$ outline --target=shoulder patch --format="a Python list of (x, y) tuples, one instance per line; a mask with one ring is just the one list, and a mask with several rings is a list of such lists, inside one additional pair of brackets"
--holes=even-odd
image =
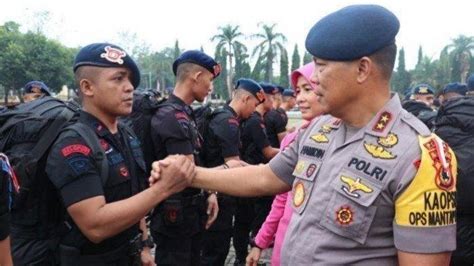
[(457, 163), (456, 158), (453, 152), (446, 143), (434, 134), (427, 137), (419, 136), (419, 143), (421, 151), (421, 160), (416, 174), (412, 181), (407, 188), (397, 199), (395, 203), (395, 220), (398, 225), (416, 227), (438, 227), (456, 224), (456, 193)]
[(89, 156), (91, 150), (88, 146), (81, 144), (70, 144), (72, 145), (68, 145), (61, 149), (61, 153), (63, 157), (68, 157), (72, 154), (81, 154), (85, 156)]

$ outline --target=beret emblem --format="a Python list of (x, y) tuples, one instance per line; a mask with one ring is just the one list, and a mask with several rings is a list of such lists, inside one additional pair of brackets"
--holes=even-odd
[(106, 46), (104, 49), (105, 51), (106, 52), (101, 54), (101, 58), (104, 58), (110, 62), (115, 63), (122, 64), (125, 62), (121, 59), (127, 55), (125, 52), (119, 49), (111, 47), (112, 46)]

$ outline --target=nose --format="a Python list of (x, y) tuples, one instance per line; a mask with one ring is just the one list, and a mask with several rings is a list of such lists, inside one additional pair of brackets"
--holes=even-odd
[(127, 81), (125, 85), (125, 91), (128, 92), (133, 92), (134, 88), (134, 87), (130, 79), (131, 78), (127, 79)]

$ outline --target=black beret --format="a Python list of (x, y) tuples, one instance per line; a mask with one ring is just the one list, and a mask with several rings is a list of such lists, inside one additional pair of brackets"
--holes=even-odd
[(123, 49), (116, 45), (108, 43), (94, 43), (86, 46), (81, 49), (77, 55), (74, 61), (73, 71), (76, 71), (78, 67), (85, 66), (108, 67), (124, 67), (129, 69), (132, 74), (131, 81), (134, 88), (138, 87), (140, 83), (140, 72), (135, 62)]
[(26, 83), (24, 87), (24, 91), (25, 93), (29, 93), (36, 92), (32, 89), (35, 88), (39, 88), (40, 91), (39, 92), (43, 93), (49, 96), (51, 96), (51, 93), (49, 89), (45, 83), (41, 81), (31, 81), (27, 83)]
[(296, 97), (295, 92), (291, 89), (285, 89), (282, 94), (284, 96)]
[(351, 5), (328, 15), (321, 19), (312, 27), (307, 36), (305, 44), (309, 53), (318, 58), (335, 61), (348, 61), (353, 60), (370, 55), (383, 48), (395, 43), (395, 37), (399, 30), (399, 22), (396, 16), (384, 7), (376, 5)]
[(201, 66), (206, 69), (212, 74), (213, 74), (215, 79), (219, 75), (221, 71), (221, 67), (213, 58), (202, 52), (197, 50), (190, 50), (183, 53), (174, 61), (173, 66), (173, 72), (176, 77), (178, 66), (183, 63), (192, 63)]
[(282, 94), (284, 92), (285, 88), (282, 86), (277, 85), (276, 88), (277, 86), (278, 92), (278, 93)]
[(448, 84), (444, 87), (442, 92), (443, 94), (453, 92), (453, 93), (457, 93), (464, 96), (467, 92), (468, 90), (467, 85), (459, 82), (453, 82), (455, 83), (450, 83)]
[(426, 84), (419, 84), (415, 86), (413, 90), (413, 94), (426, 95), (430, 94), (434, 94), (434, 90), (430, 85)]
[(238, 80), (237, 81), (235, 88), (237, 89), (241, 89), (245, 90), (249, 92), (256, 97), (259, 102), (262, 103), (265, 101), (265, 97), (264, 92), (262, 88), (258, 83), (251, 79), (242, 78)]
[(274, 95), (278, 93), (279, 93), (279, 89), (274, 85), (269, 83), (260, 83), (260, 85), (265, 93)]
[(474, 91), (474, 74), (472, 74), (468, 79), (467, 84), (469, 92), (470, 91)]

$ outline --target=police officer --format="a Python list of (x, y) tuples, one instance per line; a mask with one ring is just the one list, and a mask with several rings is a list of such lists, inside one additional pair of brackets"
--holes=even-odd
[(459, 82), (454, 82), (446, 85), (441, 92), (440, 98), (441, 102), (441, 104), (445, 104), (447, 101), (459, 98), (465, 96), (468, 90), (468, 89), (467, 85)]
[[(232, 160), (240, 160), (240, 131), (239, 124), (241, 119), (247, 119), (255, 110), (256, 106), (263, 102), (265, 98), (263, 90), (258, 83), (250, 79), (241, 78), (237, 81), (232, 100), (221, 108), (214, 110), (210, 120), (203, 147), (204, 161), (206, 167), (214, 167), (223, 165), (226, 162)], [(235, 211), (235, 199), (227, 195), (220, 193), (218, 197), (220, 211), (216, 220), (212, 226), (205, 233), (202, 251), (202, 265), (224, 265), (230, 246), (230, 240), (232, 233), (233, 216)]]
[(2, 153), (0, 153), (0, 265), (13, 265), (12, 262), (10, 247), (10, 236), (9, 238), (10, 230), (9, 226), (10, 218), (10, 202), (14, 187), (12, 180), (12, 169), (9, 164), (8, 158)]
[(25, 102), (29, 102), (44, 96), (51, 96), (51, 94), (50, 90), (44, 82), (40, 81), (31, 81), (26, 84), (25, 85), (23, 91), (23, 101)]
[(276, 148), (280, 148), (280, 143), (286, 134), (286, 127), (288, 120), (285, 110), (281, 108), (282, 99), (282, 95), (284, 88), (280, 86), (276, 86), (272, 84), (262, 83), (262, 86), (273, 87), (274, 91), (272, 97), (273, 104), (271, 109), (264, 113), (264, 118), (267, 136), (272, 147)]
[(433, 107), (434, 99), (434, 90), (430, 85), (426, 84), (417, 84), (413, 89), (413, 93), (412, 98), (417, 101), (423, 102), (431, 108)]
[[(399, 29), (399, 21), (393, 13), (379, 5), (354, 5), (346, 7), (328, 15), (314, 25), (306, 38), (306, 48), (313, 55), (316, 68), (312, 78), (316, 85), (316, 93), (323, 108), (328, 115), (312, 122), (306, 130), (287, 148), (270, 161), (268, 165), (252, 166), (226, 170), (198, 169), (192, 185), (238, 196), (251, 196), (276, 193), (292, 189), (293, 196), (291, 202), (294, 212), (284, 240), (281, 257), (284, 265), (448, 265), (451, 251), (456, 247), (455, 238), (456, 224), (455, 219), (456, 159), (451, 149), (440, 138), (433, 134), (416, 118), (402, 109), (397, 95), (390, 96), (389, 83), (397, 51), (395, 37)], [(156, 164), (152, 174), (155, 179), (160, 168)]]
[[(285, 89), (282, 94), (282, 100), (281, 109), (285, 111), (285, 116), (286, 114), (286, 112), (287, 112), (294, 108), (296, 104), (296, 96), (295, 92), (291, 89)], [(288, 119), (288, 117), (286, 116), (287, 121)]]
[[(212, 89), (212, 81), (220, 74), (220, 66), (209, 56), (199, 51), (191, 50), (185, 52), (178, 57), (173, 64), (173, 71), (176, 77), (176, 84), (173, 93), (153, 117), (151, 123), (151, 135), (157, 159), (161, 159), (169, 155), (178, 154), (184, 154), (197, 165), (202, 165), (198, 157), (202, 147), (202, 139), (196, 126), (193, 111), (190, 105), (195, 100), (202, 102)], [(210, 226), (215, 219), (218, 211), (216, 194), (204, 195), (200, 189), (190, 188), (180, 193), (173, 195), (166, 201), (155, 208), (151, 223), (151, 232), (157, 246), (155, 255), (156, 263), (162, 265), (198, 265), (200, 261), (201, 240), (205, 225)], [(208, 217), (206, 217), (206, 197), (207, 199), (207, 211)]]
[[(241, 127), (242, 131), (241, 139), (242, 143), (240, 154), (243, 161), (250, 164), (258, 164), (267, 162), (277, 154), (279, 150), (271, 146), (266, 132), (266, 128), (263, 117), (268, 111), (272, 109), (273, 101), (273, 96), (279, 91), (274, 85), (266, 83), (259, 83), (265, 94), (265, 100), (262, 104), (258, 105), (255, 112), (247, 119), (242, 121)], [(270, 209), (273, 197), (261, 197), (256, 199), (246, 199), (244, 198), (238, 199), (234, 227), (234, 237), (233, 242), (236, 253), (236, 265), (243, 264), (248, 253), (249, 235), (250, 231), (257, 233), (259, 229)]]
[[(144, 217), (155, 205), (171, 194), (183, 189), (192, 177), (194, 166), (185, 156), (173, 158), (170, 171), (151, 187), (145, 189), (146, 178), (145, 167), (139, 141), (132, 132), (118, 122), (118, 117), (131, 113), (134, 88), (139, 85), (140, 73), (133, 59), (120, 47), (107, 43), (95, 43), (86, 46), (79, 51), (74, 62), (74, 71), (83, 108), (79, 113), (74, 130), (65, 129), (52, 146), (47, 159), (45, 170), (47, 177), (38, 181), (37, 199), (32, 210), (18, 210), (12, 224), (12, 244), (15, 265), (135, 265), (140, 262), (150, 266), (153, 262), (150, 252), (151, 243), (148, 235)], [(99, 163), (98, 149), (102, 149), (107, 164)]]

